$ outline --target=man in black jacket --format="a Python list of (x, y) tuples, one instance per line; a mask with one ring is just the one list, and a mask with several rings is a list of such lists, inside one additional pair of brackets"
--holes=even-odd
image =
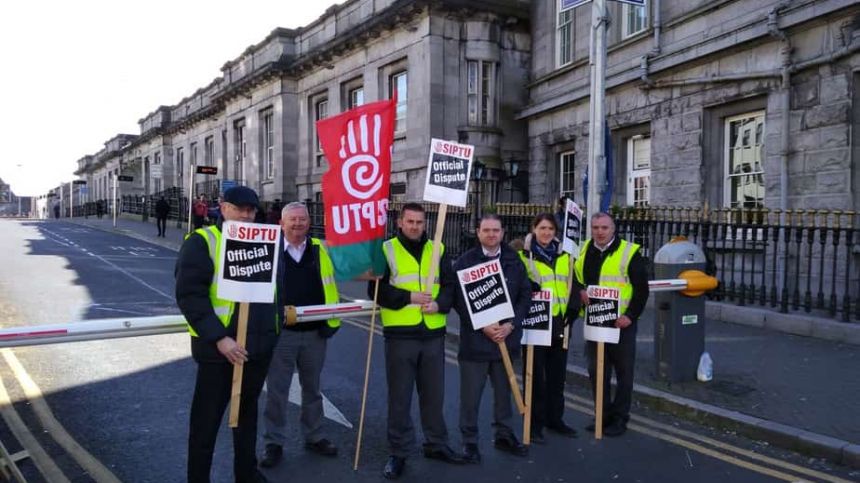
[[(233, 428), (235, 482), (258, 482), (266, 480), (256, 469), (257, 405), (279, 331), (282, 309), (273, 297), (273, 303), (250, 303), (246, 344), (244, 348), (236, 342), (238, 318), (238, 304), (222, 300), (212, 294), (218, 277), (214, 277), (214, 261), (221, 258), (219, 251), (221, 222), (215, 225), (197, 230), (185, 240), (180, 250), (175, 271), (177, 304), (189, 325), (192, 356), (198, 367), (190, 417), (187, 479), (192, 483), (209, 482), (216, 437), (231, 394), (233, 365), (243, 364), (243, 376), (238, 427)], [(257, 194), (249, 188), (240, 186), (226, 190), (221, 208), (223, 220), (248, 222), (252, 221), (258, 205)]]
[(531, 283), (523, 265), (515, 251), (502, 243), (504, 234), (500, 217), (488, 213), (481, 218), (477, 234), (480, 246), (471, 249), (459, 257), (455, 264), (455, 272), (498, 258), (501, 265), (507, 288), (507, 294), (512, 303), (515, 315), (513, 319), (504, 320), (478, 330), (473, 327), (462, 291), (458, 285), (450, 288), (456, 293), (454, 307), (459, 315), (461, 325), (459, 342), (460, 394), (460, 425), (466, 462), (479, 463), (481, 458), (478, 446), (478, 431), (477, 420), (481, 397), (488, 376), (493, 387), (494, 399), (494, 416), (493, 425), (495, 432), (494, 444), (496, 448), (520, 456), (528, 455), (528, 448), (517, 440), (512, 427), (511, 391), (498, 343), (505, 343), (509, 354), (515, 355), (519, 353), (523, 319), (528, 315), (531, 297)]
[[(632, 399), (636, 343), (637, 321), (644, 309), (649, 295), (648, 275), (646, 262), (639, 252), (639, 246), (616, 237), (614, 220), (608, 213), (597, 212), (591, 218), (592, 239), (586, 242), (577, 264), (577, 268), (572, 293), (579, 292), (583, 307), (587, 307), (589, 300), (585, 288), (590, 285), (600, 285), (601, 273), (608, 274), (621, 273), (628, 288), (632, 287), (632, 295), (627, 306), (615, 323), (615, 327), (621, 329), (618, 344), (606, 344), (606, 354), (603, 387), (604, 415), (603, 419), (604, 435), (613, 437), (622, 435), (626, 430)], [(585, 346), (588, 359), (588, 369), (592, 384), (592, 391), (596, 394), (596, 342), (588, 341)], [(610, 381), (612, 369), (616, 372), (617, 386), (614, 400), (610, 399)], [(592, 432), (595, 426), (589, 425), (587, 429)], [(617, 259), (619, 265), (611, 266)], [(630, 256), (625, 255), (625, 249)]]
[[(426, 288), (426, 279), (431, 262), (432, 246), (425, 233), (425, 211), (420, 204), (408, 203), (403, 206), (397, 222), (399, 230), (398, 235), (382, 244), (388, 266), (379, 284), (378, 304), (381, 308), (381, 316), (385, 340), (386, 374), (388, 389), (388, 438), (391, 454), (383, 472), (384, 478), (398, 479), (404, 471), (406, 458), (413, 452), (415, 444), (415, 432), (410, 413), (413, 392), (417, 387), (423, 431), (426, 439), (423, 449), (425, 457), (452, 463), (463, 463), (463, 458), (449, 447), (447, 429), (443, 414), (445, 357), (444, 344), (446, 314), (452, 306), (451, 292), (443, 287), (457, 283), (448, 257), (443, 252), (437, 272), (437, 282)], [(369, 297), (373, 298), (374, 282), (368, 286)]]
[(169, 214), (170, 208), (169, 204), (162, 195), (157, 202), (155, 206), (157, 227), (158, 229), (158, 237), (166, 237), (166, 228), (167, 218)]

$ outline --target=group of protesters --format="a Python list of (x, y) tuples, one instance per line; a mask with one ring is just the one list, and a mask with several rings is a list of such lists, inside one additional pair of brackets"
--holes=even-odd
[[(621, 315), (614, 325), (622, 330), (619, 344), (609, 346), (606, 359), (603, 434), (618, 437), (626, 431), (631, 402), (636, 326), (648, 296), (646, 268), (637, 245), (615, 237), (615, 222), (607, 213), (594, 213), (590, 220), (593, 238), (585, 242), (574, 264), (560, 248), (558, 223), (551, 212), (535, 217), (519, 249), (504, 244), (504, 227), (496, 215), (484, 215), (476, 228), (479, 244), (454, 260), (441, 245), (438, 273), (430, 287), (425, 283), (432, 269), (433, 243), (427, 238), (425, 210), (420, 204), (406, 203), (397, 217), (397, 235), (382, 244), (387, 266), (383, 275), (368, 283), (368, 295), (377, 299), (384, 335), (388, 409), (387, 436), (390, 456), (383, 469), (385, 479), (399, 479), (418, 443), (411, 413), (413, 391), (417, 388), (424, 439), (422, 450), (424, 457), (454, 464), (480, 464), (478, 409), (487, 378), (493, 387), (493, 447), (513, 455), (525, 457), (530, 449), (515, 436), (510, 388), (500, 349), (502, 343), (513, 357), (521, 351), (522, 322), (528, 315), (533, 290), (549, 290), (553, 295), (552, 344), (534, 348), (534, 378), (530, 442), (546, 445), (544, 430), (575, 438), (578, 432), (564, 421), (564, 390), (568, 350), (564, 340), (587, 303), (587, 285), (609, 285), (621, 289)], [(240, 419), (233, 430), (235, 481), (240, 482), (266, 481), (256, 456), (257, 401), (267, 381), (261, 468), (278, 466), (287, 440), (286, 406), (294, 371), (302, 386), (300, 426), (306, 450), (330, 457), (338, 455), (338, 446), (323, 435), (320, 375), (325, 361), (327, 342), (341, 327), (338, 319), (284, 326), (284, 307), (338, 303), (335, 269), (323, 241), (309, 236), (310, 221), (307, 206), (295, 202), (284, 205), (278, 216), (284, 243), (277, 269), (277, 291), (272, 303), (250, 303), (246, 345), (237, 344), (237, 304), (217, 298), (217, 275), (222, 221), (254, 222), (260, 203), (255, 191), (239, 185), (224, 192), (217, 223), (197, 229), (182, 245), (176, 267), (176, 300), (190, 327), (192, 355), (198, 367), (191, 412), (188, 451), (188, 482), (209, 482), (217, 432), (231, 393), (233, 365), (243, 364)], [(515, 316), (475, 331), (455, 272), (498, 258)], [(458, 360), (460, 375), (459, 426), (463, 444), (462, 452), (451, 448), (443, 414), (446, 316), (453, 309), (461, 319)], [(595, 376), (595, 343), (586, 346), (592, 383)], [(618, 382), (614, 399), (610, 398), (608, 380), (614, 370)], [(574, 271), (573, 284), (568, 286), (571, 265)]]

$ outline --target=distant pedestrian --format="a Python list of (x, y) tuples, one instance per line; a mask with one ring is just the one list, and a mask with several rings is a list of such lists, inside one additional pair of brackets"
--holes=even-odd
[(280, 199), (275, 199), (270, 208), (267, 214), (266, 223), (269, 224), (280, 224), (281, 216), (282, 204)]
[(221, 200), (217, 197), (213, 197), (211, 202), (208, 206), (207, 219), (207, 223), (211, 225), (216, 224), (220, 216), (220, 208)]
[(98, 218), (100, 219), (103, 217), (104, 213), (104, 200), (98, 200), (96, 203), (96, 213)]
[(192, 216), (194, 229), (201, 228), (208, 213), (208, 206), (203, 195), (199, 195), (196, 201), (194, 202), (192, 210), (193, 211)]
[(60, 217), (60, 205), (58, 201), (56, 204), (54, 204), (53, 208), (55, 219), (59, 219)]
[(158, 232), (157, 236), (162, 237), (166, 237), (166, 225), (168, 215), (170, 211), (170, 205), (162, 195), (157, 202), (155, 207)]

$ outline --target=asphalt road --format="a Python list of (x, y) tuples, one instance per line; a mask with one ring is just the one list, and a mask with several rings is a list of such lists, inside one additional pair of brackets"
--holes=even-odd
[[(33, 456), (22, 463), (23, 472), (32, 481), (100, 481), (167, 482), (184, 480), (188, 414), (194, 374), (187, 335), (178, 334), (0, 350), (0, 413), (0, 438), (12, 453), (25, 446)], [(737, 482), (857, 479), (857, 474), (706, 428), (670, 420), (661, 415), (638, 412), (625, 437), (596, 441), (584, 430), (578, 439), (565, 439), (548, 433), (548, 445), (533, 446), (529, 458), (516, 458), (492, 449), (490, 424), (491, 402), (487, 391), (481, 411), (481, 447), (484, 459), (482, 466), (450, 466), (416, 456), (408, 460), (405, 482), (538, 481), (670, 481)], [(62, 222), (0, 221), (0, 256), (3, 260), (0, 278), (0, 325), (6, 327), (66, 322), (107, 317), (159, 315), (178, 312), (172, 298), (175, 252), (129, 238)], [(298, 429), (298, 406), (290, 406), (291, 439), (281, 465), (266, 473), (272, 481), (381, 481), (380, 471), (387, 457), (385, 391), (382, 337), (375, 335), (368, 403), (359, 471), (352, 471), (368, 337), (367, 320), (349, 320), (330, 342), (322, 390), (352, 428), (332, 419), (325, 420), (326, 435), (341, 447), (340, 457), (329, 460), (304, 451)], [(458, 378), (455, 348), (450, 347), (447, 366), (445, 412), (453, 448), (459, 448), (458, 413)], [(213, 481), (231, 482), (232, 453), (230, 436), (225, 424), (219, 437)], [(578, 429), (589, 423), (587, 394), (579, 388), (570, 387), (567, 421)], [(14, 405), (2, 404), (5, 392)]]

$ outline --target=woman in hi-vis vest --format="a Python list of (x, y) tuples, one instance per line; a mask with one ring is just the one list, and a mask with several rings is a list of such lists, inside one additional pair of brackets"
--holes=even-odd
[[(531, 233), (526, 236), (520, 256), (525, 265), (534, 290), (551, 290), (553, 299), (552, 346), (534, 346), (533, 386), (531, 439), (533, 443), (544, 444), (543, 427), (570, 438), (576, 436), (576, 431), (563, 421), (564, 401), (564, 390), (568, 350), (563, 347), (563, 331), (570, 328), (579, 311), (579, 297), (569, 299), (568, 276), (570, 270), (569, 255), (561, 250), (561, 244), (557, 238), (558, 228), (554, 215), (550, 213), (542, 213), (533, 220), (531, 226)], [(523, 346), (525, 360), (527, 347)]]

